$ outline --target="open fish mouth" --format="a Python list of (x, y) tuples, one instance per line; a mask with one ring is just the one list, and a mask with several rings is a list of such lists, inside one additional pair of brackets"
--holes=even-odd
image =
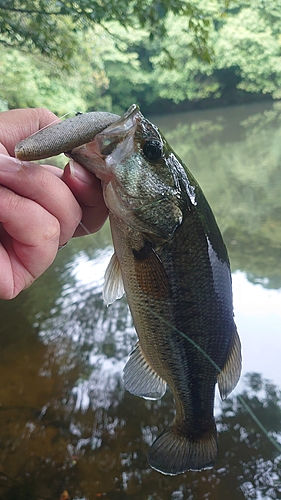
[[(101, 180), (108, 183), (112, 178), (114, 166), (132, 152), (135, 132), (139, 118), (139, 107), (133, 104), (124, 115), (116, 121), (96, 135), (92, 141), (81, 145), (75, 148), (69, 152), (69, 156), (84, 166), (91, 171)], [(114, 158), (111, 157), (114, 151)]]

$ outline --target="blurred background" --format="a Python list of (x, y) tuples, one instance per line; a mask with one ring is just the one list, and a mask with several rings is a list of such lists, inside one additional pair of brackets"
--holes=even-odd
[(146, 401), (129, 394), (123, 388), (122, 371), (127, 358), (137, 340), (125, 297), (106, 308), (101, 297), (104, 272), (113, 251), (108, 223), (97, 234), (73, 240), (58, 255), (53, 265), (33, 286), (11, 302), (0, 301), (0, 499), (7, 500), (75, 499), (200, 500), (281, 499), (280, 461), (281, 431), (281, 119), (280, 88), (281, 64), (281, 7), (276, 0), (264, 2), (253, 0), (230, 2), (143, 1), (75, 2), (40, 1), (0, 2), (0, 110), (18, 107), (45, 106), (60, 115), (77, 111), (108, 110), (122, 113), (133, 102), (140, 104), (143, 113), (157, 125), (200, 183), (217, 219), (229, 252), (233, 275), (234, 312), (243, 348), (243, 373), (239, 385), (225, 402), (216, 399), (216, 417), (219, 433), (219, 458), (214, 470), (171, 477), (150, 470), (145, 456), (153, 440), (173, 420), (174, 406), (170, 392), (159, 402)]

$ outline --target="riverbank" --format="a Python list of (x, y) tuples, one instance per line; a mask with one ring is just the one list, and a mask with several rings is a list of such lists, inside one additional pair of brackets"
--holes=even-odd
[(178, 104), (175, 103), (171, 100), (166, 100), (162, 99), (153, 103), (148, 106), (144, 103), (140, 103), (141, 110), (144, 114), (155, 115), (175, 114), (184, 112), (193, 111), (221, 108), (246, 104), (272, 103), (276, 101), (268, 94), (257, 94), (235, 89), (225, 90), (220, 98), (210, 98), (188, 101), (190, 100), (183, 101)]

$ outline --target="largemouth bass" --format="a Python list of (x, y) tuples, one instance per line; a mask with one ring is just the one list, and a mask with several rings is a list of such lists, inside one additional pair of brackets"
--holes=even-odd
[(144, 118), (137, 106), (133, 104), (123, 116), (95, 136), (93, 140), (72, 150), (70, 156), (95, 173), (102, 181), (105, 202), (108, 206), (112, 234), (115, 251), (105, 275), (104, 296), (106, 303), (111, 303), (125, 291), (139, 340), (124, 369), (124, 385), (130, 393), (149, 399), (157, 399), (163, 396), (168, 385), (173, 394), (176, 410), (174, 422), (155, 440), (148, 454), (148, 461), (151, 467), (166, 474), (175, 475), (190, 470), (200, 470), (213, 467), (218, 454), (217, 433), (213, 412), (216, 382), (223, 400), (233, 389), (239, 380), (241, 369), (241, 346), (233, 316), (231, 276), (227, 251), (215, 219), (200, 187), (190, 172), (169, 145), (157, 127)]

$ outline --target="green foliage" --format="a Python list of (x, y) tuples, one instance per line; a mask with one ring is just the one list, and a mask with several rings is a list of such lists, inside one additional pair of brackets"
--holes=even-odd
[[(211, 95), (218, 97), (219, 84), (212, 74), (214, 69), (213, 63), (194, 57), (193, 48), (195, 41), (195, 35), (186, 24), (185, 20), (181, 18), (178, 19), (171, 15), (170, 17), (168, 36), (163, 42), (163, 50), (152, 57), (152, 61), (154, 69), (154, 77), (156, 89), (156, 93), (162, 98), (171, 100), (176, 103), (186, 100), (203, 99)], [(172, 63), (169, 68), (166, 55), (168, 51), (172, 59)]]
[[(198, 50), (207, 52), (206, 46), (208, 21), (204, 19), (204, 13), (193, 4), (184, 0), (102, 0), (98, 1), (88, 0), (73, 1), (69, 0), (22, 0), (12, 0), (8, 2), (0, 0), (0, 40), (4, 45), (21, 48), (36, 49), (43, 54), (55, 56), (61, 62), (62, 66), (66, 66), (74, 54), (77, 47), (76, 32), (114, 20), (124, 26), (147, 28), (151, 38), (164, 35), (166, 31), (165, 18), (170, 11), (188, 18), (201, 44)], [(195, 52), (198, 47), (194, 47)]]
[(203, 9), (206, 16), (202, 20), (202, 29), (208, 29), (209, 43), (209, 51), (207, 55), (201, 52), (200, 57), (195, 57), (194, 50), (200, 40), (192, 21), (171, 13), (166, 18), (166, 37), (151, 40), (147, 30), (120, 29), (117, 24), (106, 24), (112, 37), (101, 54), (109, 81), (109, 87), (106, 93), (111, 97), (114, 108), (118, 112), (125, 109), (133, 102), (138, 102), (146, 113), (152, 103), (154, 112), (163, 107), (161, 102), (178, 104), (185, 101), (196, 101), (208, 98), (217, 99), (223, 96), (233, 99), (233, 93), (269, 94), (277, 100), (281, 95), (281, 4), (278, 8), (276, 2), (262, 3), (257, 0), (250, 0), (245, 3), (234, 2), (235, 8), (227, 8), (218, 0), (197, 3)]
[(131, 28), (126, 29), (119, 26), (115, 23), (108, 23), (108, 32), (103, 34), (106, 41), (100, 53), (104, 66), (105, 72), (109, 79), (109, 86), (107, 90), (106, 95), (111, 98), (115, 112), (123, 113), (133, 102), (139, 103), (143, 108), (149, 105), (155, 99), (155, 95), (153, 82), (154, 78), (150, 56), (156, 50), (162, 50), (159, 46), (155, 49), (156, 42), (150, 40), (149, 33), (145, 30), (135, 30)]
[(108, 85), (108, 79), (105, 73), (98, 55), (98, 48), (97, 39), (89, 32), (84, 38), (79, 51), (73, 59), (73, 69), (66, 71), (58, 68), (54, 62), (38, 55), (0, 47), (0, 85), (1, 91), (0, 95), (3, 103), (7, 102), (10, 108), (25, 107), (47, 107), (59, 115), (81, 111), (85, 112), (91, 105), (106, 105), (100, 103), (101, 96)]
[(8, 105), (7, 101), (6, 101), (2, 99), (0, 99), (0, 112), (2, 112), (8, 110)]
[[(209, 28), (210, 45), (213, 50), (212, 59), (208, 61), (193, 57), (193, 48), (196, 41), (196, 35), (187, 25), (184, 19), (170, 15), (168, 21), (167, 37), (161, 42), (162, 48), (156, 55), (151, 58), (153, 64), (155, 84), (159, 96), (177, 103), (187, 100), (196, 100), (210, 97), (218, 99), (225, 91), (237, 89), (252, 93), (261, 93), (268, 94), (277, 99), (281, 97), (281, 4), (277, 7), (277, 1), (265, 2), (250, 0), (247, 5), (237, 1), (233, 2), (234, 10), (220, 10), (219, 2), (200, 2), (200, 6), (205, 8), (205, 15), (213, 18), (213, 24)], [(174, 65), (170, 68), (165, 57), (165, 50), (168, 50)]]
[(128, 0), (110, 0), (105, 3), (85, 0), (79, 2), (38, 0), (21, 2), (17, 0), (6, 2), (0, 0), (0, 53), (1, 57), (0, 76), (0, 109), (29, 106), (46, 106), (60, 114), (75, 110), (111, 109), (121, 113), (133, 102), (140, 104), (145, 114), (152, 106), (153, 112), (169, 110), (173, 104), (223, 98), (225, 104), (248, 94), (267, 94), (276, 99), (281, 98), (281, 4), (275, 0), (264, 1), (260, 0), (196, 0), (192, 3), (181, 0)]
[(53, 56), (60, 62), (63, 67), (69, 67), (69, 61), (73, 55), (76, 47), (75, 32), (76, 28), (74, 22), (70, 17), (58, 16), (56, 6), (59, 2), (53, 0), (49, 1), (39, 0), (27, 0), (23, 2), (19, 0), (12, 0), (8, 2), (2, 0), (0, 3), (0, 42), (4, 47), (17, 48), (21, 50), (34, 51), (34, 50), (47, 56)]
[(237, 87), (248, 92), (258, 93), (259, 92), (271, 94), (275, 98), (281, 98), (281, 40), (280, 36), (281, 20), (281, 6), (279, 14), (279, 29), (277, 32), (277, 24), (272, 22), (272, 13), (267, 3), (264, 9), (253, 9), (253, 5), (242, 9), (234, 16), (228, 15), (221, 27), (214, 35), (214, 44), (216, 48), (216, 66), (218, 70), (229, 69), (238, 76), (240, 81)]

